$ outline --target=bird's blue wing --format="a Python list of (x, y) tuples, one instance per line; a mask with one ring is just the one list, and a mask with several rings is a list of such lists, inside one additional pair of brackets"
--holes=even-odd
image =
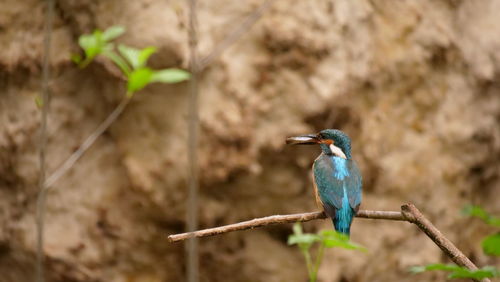
[(346, 184), (348, 188), (347, 190), (347, 194), (349, 201), (351, 207), (356, 210), (358, 209), (362, 199), (362, 178), (361, 173), (358, 168), (356, 164), (353, 160), (349, 160), (348, 165), (351, 176), (347, 180)]
[(314, 179), (320, 199), (325, 204), (331, 205), (338, 209), (342, 208), (342, 200), (344, 196), (344, 190), (347, 195), (350, 207), (357, 210), (361, 202), (362, 182), (361, 174), (354, 161), (326, 155), (322, 153), (316, 160), (313, 165)]

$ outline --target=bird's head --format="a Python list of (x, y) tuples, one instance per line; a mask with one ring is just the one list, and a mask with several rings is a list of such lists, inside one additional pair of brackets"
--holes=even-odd
[(290, 144), (295, 145), (295, 144), (306, 145), (319, 144), (323, 152), (328, 155), (334, 155), (346, 159), (351, 159), (351, 141), (347, 134), (339, 130), (335, 129), (325, 129), (316, 134), (311, 134), (298, 136), (294, 137), (290, 137), (286, 139), (286, 144)]

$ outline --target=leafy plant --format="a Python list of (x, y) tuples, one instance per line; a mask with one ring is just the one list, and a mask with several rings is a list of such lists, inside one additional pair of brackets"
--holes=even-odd
[[(419, 273), (427, 271), (440, 270), (450, 272), (448, 278), (452, 279), (455, 278), (469, 278), (478, 280), (486, 278), (500, 277), (500, 270), (492, 266), (486, 266), (480, 269), (474, 270), (470, 270), (464, 267), (448, 264), (431, 264), (424, 266), (416, 266), (411, 268), (410, 272), (415, 273)], [(487, 224), (496, 227), (500, 227), (500, 219), (491, 215), (482, 208), (474, 205), (467, 205), (462, 210), (462, 214), (468, 216), (480, 218)], [(485, 237), (481, 243), (483, 250), (487, 255), (500, 256), (500, 233), (496, 233)]]
[[(317, 275), (324, 253), (325, 248), (329, 248), (338, 247), (353, 250), (358, 250), (366, 252), (366, 248), (351, 242), (349, 240), (348, 236), (337, 232), (333, 230), (325, 230), (321, 231), (316, 234), (308, 233), (303, 233), (302, 227), (300, 223), (296, 223), (293, 227), (294, 234), (289, 235), (288, 240), (288, 245), (298, 245), (299, 248), (305, 259), (310, 282), (315, 282), (317, 279)], [(311, 249), (315, 243), (319, 244), (317, 253), (315, 259), (312, 258)]]
[(482, 244), (483, 251), (488, 255), (496, 256), (500, 256), (500, 233), (496, 233), (488, 236), (483, 239)]
[(427, 271), (440, 270), (447, 271), (451, 273), (447, 277), (451, 279), (458, 278), (468, 278), (480, 280), (480, 279), (496, 277), (500, 276), (499, 270), (491, 266), (487, 266), (477, 270), (470, 270), (466, 268), (455, 265), (449, 264), (431, 264), (424, 266), (416, 266), (411, 268), (410, 271), (413, 273), (419, 273)]
[(82, 68), (88, 65), (96, 56), (101, 55), (109, 59), (118, 66), (127, 79), (127, 97), (131, 97), (135, 92), (140, 90), (149, 84), (154, 82), (167, 83), (175, 83), (190, 79), (190, 74), (186, 71), (174, 68), (159, 70), (154, 70), (146, 66), (148, 59), (158, 50), (154, 47), (148, 47), (141, 49), (136, 49), (122, 44), (118, 45), (118, 54), (115, 50), (115, 45), (111, 41), (122, 35), (125, 31), (124, 27), (114, 26), (104, 31), (96, 30), (91, 34), (85, 34), (79, 37), (79, 45), (84, 50), (85, 58), (83, 58), (79, 55), (73, 55), (71, 59)]
[(500, 227), (500, 218), (492, 216), (481, 207), (480, 206), (472, 205), (468, 205), (463, 208), (461, 213), (466, 216), (470, 216), (479, 218), (489, 225), (496, 227)]
[(97, 29), (91, 34), (85, 34), (80, 36), (78, 41), (80, 46), (85, 52), (85, 60), (78, 54), (73, 55), (72, 59), (75, 63), (79, 64), (82, 68), (88, 65), (97, 55), (102, 54), (108, 54), (112, 51), (114, 47), (113, 43), (110, 42), (125, 33), (125, 28), (118, 26), (114, 26), (109, 28), (103, 32)]
[[(468, 205), (462, 210), (462, 214), (479, 218), (483, 220), (487, 224), (496, 227), (500, 227), (500, 218), (491, 215), (479, 206), (472, 205)], [(496, 256), (500, 256), (500, 233), (496, 233), (488, 236), (484, 238), (481, 244), (485, 254)]]

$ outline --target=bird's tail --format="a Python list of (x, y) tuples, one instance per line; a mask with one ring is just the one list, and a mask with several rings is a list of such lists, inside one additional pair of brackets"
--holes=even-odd
[(336, 231), (344, 234), (348, 236), (350, 235), (350, 229), (355, 213), (355, 211), (350, 207), (348, 203), (342, 205), (341, 209), (337, 209), (331, 205), (324, 205), (325, 211), (330, 218), (331, 218)]
[(348, 203), (343, 203), (342, 207), (341, 208), (336, 210), (335, 215), (332, 219), (333, 223), (335, 227), (336, 231), (344, 234), (348, 236), (350, 235), (350, 229), (355, 213), (355, 212), (350, 206)]
[(347, 225), (340, 221), (341, 220), (336, 219), (332, 219), (332, 221), (336, 231), (340, 233), (344, 234), (348, 236), (350, 236), (350, 224)]

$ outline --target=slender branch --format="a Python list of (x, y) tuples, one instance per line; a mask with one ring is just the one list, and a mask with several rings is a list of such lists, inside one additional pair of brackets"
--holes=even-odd
[[(356, 217), (370, 219), (378, 219), (400, 221), (406, 221), (414, 224), (424, 232), (428, 237), (432, 239), (435, 244), (442, 249), (445, 254), (454, 262), (458, 265), (465, 267), (471, 270), (478, 270), (477, 266), (466, 256), (448, 239), (427, 219), (423, 215), (413, 204), (406, 204), (401, 207), (401, 212), (393, 211), (382, 211), (360, 210), (357, 212)], [(229, 232), (251, 229), (269, 225), (300, 222), (305, 222), (318, 219), (326, 219), (325, 212), (309, 212), (304, 213), (285, 215), (277, 215), (260, 218), (228, 225), (185, 233), (169, 235), (167, 239), (171, 242), (176, 242), (184, 240), (194, 237), (204, 237), (218, 235)], [(487, 278), (481, 281), (489, 281)]]
[[(198, 86), (199, 64), (197, 51), (198, 39), (197, 30), (198, 32), (197, 13), (197, 0), (188, 0), (189, 8), (189, 30), (190, 68), (192, 74), (190, 82), (188, 134), (188, 140), (187, 144), (188, 154), (189, 176), (188, 185), (188, 199), (186, 205), (187, 232), (195, 231), (198, 227), (198, 192), (199, 188), (198, 171), (198, 135), (199, 127), (198, 104), (199, 89)], [(196, 238), (191, 238), (186, 245), (187, 282), (199, 282), (199, 277), (198, 242)]]
[(448, 239), (427, 219), (423, 215), (413, 204), (402, 205), (401, 210), (403, 215), (408, 218), (413, 217), (413, 220), (409, 222), (411, 222), (418, 226), (429, 238), (433, 240), (435, 244), (441, 248), (451, 260), (457, 264), (457, 265), (465, 267), (472, 270), (477, 270), (477, 268), (471, 260), (466, 256)]
[(73, 152), (67, 160), (53, 173), (49, 176), (45, 182), (45, 189), (48, 189), (74, 165), (93, 144), (109, 127), (121, 114), (129, 102), (131, 98), (124, 97), (120, 103), (110, 114), (87, 138), (74, 153)]
[[(82, 144), (58, 169), (45, 180), (45, 166), (41, 166), (41, 171), (40, 189), (37, 200), (36, 205), (37, 243), (37, 255), (36, 278), (36, 282), (43, 282), (44, 280), (43, 262), (44, 258), (43, 246), (44, 242), (44, 224), (46, 201), (48, 191), (57, 180), (64, 175), (89, 148), (120, 115), (124, 110), (130, 99), (125, 97), (121, 102), (101, 124), (97, 128)], [(48, 102), (44, 97), (43, 100), (44, 108)], [(45, 162), (44, 159), (41, 164)], [(43, 122), (42, 124), (42, 130), (43, 128)]]
[[(276, 215), (250, 220), (228, 225), (191, 232), (172, 235), (168, 236), (168, 240), (171, 242), (175, 242), (185, 240), (191, 237), (204, 237), (218, 235), (223, 233), (251, 229), (270, 225), (310, 221), (318, 219), (323, 219), (327, 218), (324, 212), (318, 212), (312, 212), (295, 214), (285, 215)], [(359, 210), (356, 217), (364, 218), (381, 219), (406, 221), (401, 212), (387, 211), (377, 211)]]
[(201, 71), (209, 65), (218, 57), (229, 47), (237, 41), (244, 34), (260, 19), (263, 14), (270, 6), (274, 0), (265, 0), (261, 5), (245, 18), (243, 22), (232, 31), (214, 48), (212, 52), (207, 55), (207, 56), (200, 60), (200, 64), (199, 69)]
[(44, 261), (44, 253), (43, 249), (44, 243), (44, 227), (45, 213), (47, 194), (52, 185), (66, 173), (83, 155), (91, 146), (109, 127), (121, 114), (127, 105), (130, 99), (125, 97), (115, 109), (111, 113), (81, 145), (75, 152), (71, 154), (61, 166), (53, 173), (48, 177), (46, 177), (46, 162), (47, 126), (47, 119), (49, 104), (49, 94), (48, 83), (50, 76), (49, 60), (51, 41), (52, 25), (52, 21), (54, 10), (54, 0), (47, 0), (47, 9), (45, 23), (44, 54), (42, 74), (42, 119), (41, 126), (39, 158), (40, 162), (40, 168), (39, 191), (36, 203), (36, 214), (35, 218), (36, 224), (36, 240), (37, 244), (36, 257), (35, 281), (40, 282), (45, 282)]
[[(40, 168), (39, 185), (39, 199), (43, 199), (42, 195), (45, 189), (46, 165), (47, 128), (47, 123), (49, 108), (49, 89), (48, 85), (50, 77), (50, 52), (53, 16), (54, 10), (54, 0), (46, 0), (47, 7), (44, 30), (44, 53), (42, 67), (41, 96), (42, 105), (41, 116), (41, 122), (39, 148), (39, 164)], [(36, 252), (35, 281), (40, 282), (45, 281), (44, 260), (44, 255), (43, 248), (44, 244), (43, 231), (43, 226), (44, 220), (43, 213), (39, 212), (39, 206), (37, 203), (36, 232), (36, 239), (37, 243)]]

